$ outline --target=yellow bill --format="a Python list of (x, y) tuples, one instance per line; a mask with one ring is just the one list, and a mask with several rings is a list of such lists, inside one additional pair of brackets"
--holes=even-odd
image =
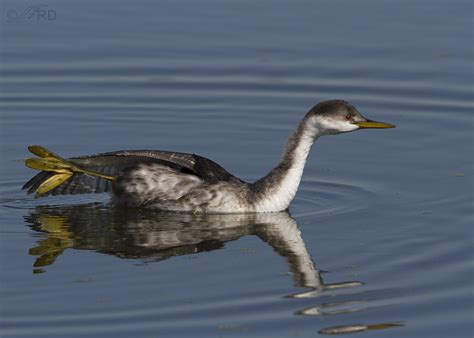
[(369, 128), (383, 129), (390, 128), (395, 128), (396, 126), (392, 124), (381, 122), (380, 122), (369, 120), (362, 122), (355, 122), (354, 124), (358, 126), (362, 129)]

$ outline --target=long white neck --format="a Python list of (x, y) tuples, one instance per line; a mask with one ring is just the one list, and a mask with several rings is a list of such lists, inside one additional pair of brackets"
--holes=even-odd
[(308, 155), (314, 142), (321, 135), (311, 119), (305, 117), (289, 140), (286, 147), (283, 158), (279, 164), (267, 175), (252, 185), (255, 201), (254, 203), (256, 212), (274, 212), (286, 210), (295, 196), (300, 183)]

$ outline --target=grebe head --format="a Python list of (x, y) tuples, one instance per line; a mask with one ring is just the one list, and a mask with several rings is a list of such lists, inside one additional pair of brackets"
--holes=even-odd
[(361, 113), (353, 106), (347, 102), (342, 100), (330, 100), (321, 102), (312, 108), (308, 113), (306, 117), (309, 121), (312, 127), (321, 135), (328, 135), (348, 132), (360, 129), (375, 128), (394, 128), (395, 125), (370, 120), (361, 115)]

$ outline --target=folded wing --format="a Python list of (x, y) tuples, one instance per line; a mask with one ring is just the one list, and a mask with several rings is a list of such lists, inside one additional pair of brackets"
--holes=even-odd
[[(137, 150), (131, 151), (123, 151), (111, 152), (90, 156), (68, 158), (67, 160), (81, 168), (100, 173), (109, 176), (118, 176), (128, 168), (143, 163), (156, 163), (167, 167), (174, 172), (194, 175), (207, 182), (228, 181), (241, 181), (216, 163), (206, 158), (192, 154), (163, 151)], [(99, 193), (111, 191), (113, 182), (102, 177), (81, 173), (74, 173), (72, 177), (59, 186), (40, 197), (51, 195), (70, 194)], [(28, 189), (29, 194), (34, 193), (42, 183), (52, 177), (56, 173), (47, 171), (41, 171), (26, 183), (22, 189)]]

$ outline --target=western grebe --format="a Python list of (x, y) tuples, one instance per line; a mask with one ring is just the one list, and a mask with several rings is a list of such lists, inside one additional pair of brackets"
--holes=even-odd
[(231, 174), (215, 162), (203, 157), (192, 154), (164, 151), (139, 150), (110, 152), (91, 156), (76, 157), (65, 159), (40, 146), (29, 146), (29, 151), (39, 157), (25, 159), (26, 166), (41, 171), (24, 185), (23, 189), (28, 189), (28, 193), (36, 193), (36, 198), (49, 195), (112, 192), (113, 203), (121, 206), (151, 208), (174, 211), (222, 213), (275, 212), (286, 210), (295, 196), (300, 183), (307, 157), (314, 142), (321, 136), (338, 134), (366, 128), (391, 128), (396, 127), (391, 124), (369, 120), (361, 115), (355, 107), (342, 100), (331, 100), (319, 103), (307, 113), (287, 143), (283, 157), (279, 164), (261, 179), (253, 183), (247, 183)]

